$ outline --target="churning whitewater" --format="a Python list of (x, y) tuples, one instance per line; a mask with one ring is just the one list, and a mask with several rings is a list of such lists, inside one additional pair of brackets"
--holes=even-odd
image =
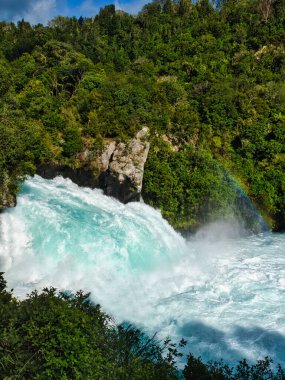
[(59, 177), (53, 180), (45, 180), (37, 176), (25, 182), (16, 208), (5, 211), (0, 218), (0, 270), (5, 272), (9, 287), (14, 289), (15, 294), (22, 297), (34, 289), (52, 285), (62, 290), (76, 290), (81, 289), (92, 292), (93, 299), (102, 305), (103, 309), (113, 315), (117, 322), (128, 321), (143, 327), (150, 333), (157, 331), (161, 337), (169, 336), (175, 340), (184, 337), (188, 342), (187, 350), (206, 359), (217, 359), (221, 357), (230, 362), (244, 357), (254, 360), (268, 355), (281, 364), (285, 363), (285, 235), (266, 233), (254, 236), (246, 236), (240, 233), (238, 226), (220, 222), (203, 229), (197, 235), (186, 240), (173, 230), (158, 211), (142, 203), (133, 203), (125, 205), (103, 195), (100, 190), (81, 188), (69, 181)]

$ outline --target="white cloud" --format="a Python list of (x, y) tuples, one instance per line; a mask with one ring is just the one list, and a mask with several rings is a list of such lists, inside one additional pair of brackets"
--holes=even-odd
[(31, 6), (33, 2), (32, 0), (24, 0), (19, 2), (18, 0), (0, 0), (0, 13), (2, 18), (12, 19), (15, 15), (23, 15)]
[(0, 0), (0, 14), (1, 20), (13, 21), (17, 21), (24, 18), (24, 19), (33, 23), (46, 23), (49, 18), (53, 17), (56, 13), (56, 0)]
[(42, 23), (44, 24), (53, 17), (57, 14), (56, 9), (56, 0), (39, 0), (35, 2), (34, 3), (33, 8), (27, 13), (26, 13), (24, 18), (34, 24), (37, 23)]

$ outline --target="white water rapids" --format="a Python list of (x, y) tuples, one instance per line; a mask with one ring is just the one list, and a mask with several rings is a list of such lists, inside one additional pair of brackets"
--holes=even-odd
[(103, 195), (101, 191), (81, 188), (69, 181), (61, 178), (46, 180), (36, 176), (25, 183), (16, 208), (5, 211), (0, 217), (0, 271), (4, 271), (9, 288), (14, 288), (14, 293), (21, 297), (34, 289), (52, 285), (61, 290), (76, 290), (81, 289), (92, 292), (93, 299), (102, 305), (103, 309), (115, 317), (117, 322), (128, 321), (142, 327), (149, 333), (157, 331), (161, 337), (169, 336), (175, 340), (184, 337), (188, 342), (187, 349), (207, 360), (223, 358), (231, 362), (245, 357), (252, 361), (268, 355), (285, 366), (285, 235), (268, 233), (248, 236), (241, 235), (238, 225), (228, 225), (224, 222), (213, 224), (186, 240), (173, 230), (157, 211), (141, 202), (125, 205)]

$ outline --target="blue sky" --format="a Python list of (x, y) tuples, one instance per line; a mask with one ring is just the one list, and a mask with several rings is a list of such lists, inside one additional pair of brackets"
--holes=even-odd
[(73, 16), (92, 16), (98, 12), (98, 10), (108, 4), (115, 4), (117, 9), (121, 9), (132, 14), (136, 14), (142, 7), (145, 4), (151, 0), (77, 0), (0, 0), (0, 20), (13, 21), (15, 22), (23, 18), (33, 23), (39, 23), (37, 22), (45, 23), (50, 19), (58, 15)]

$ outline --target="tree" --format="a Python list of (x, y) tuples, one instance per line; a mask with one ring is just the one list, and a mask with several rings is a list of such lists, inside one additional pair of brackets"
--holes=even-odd
[(274, 5), (275, 0), (261, 0), (260, 5), (259, 5), (262, 16), (262, 20), (267, 24), (272, 13), (273, 7), (273, 3)]

